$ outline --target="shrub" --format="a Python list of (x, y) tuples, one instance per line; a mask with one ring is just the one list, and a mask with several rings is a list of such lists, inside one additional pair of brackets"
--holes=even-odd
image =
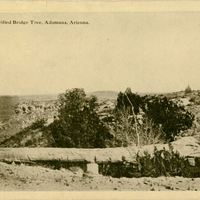
[(173, 141), (176, 135), (181, 131), (187, 130), (188, 129), (192, 126), (194, 118), (194, 115), (187, 111), (185, 109), (183, 106), (180, 106), (164, 97), (152, 97), (144, 100), (145, 108), (144, 110), (148, 118), (153, 120), (154, 123), (162, 127), (163, 132), (165, 135), (166, 140)]
[(134, 164), (129, 162), (125, 162), (126, 161), (122, 162), (112, 163), (111, 162), (106, 164), (104, 163), (99, 164), (99, 170), (100, 174), (104, 175), (105, 176), (109, 176), (117, 178), (124, 177), (130, 177), (128, 178), (134, 177), (138, 177), (141, 175), (137, 172), (137, 168), (135, 168)]
[(189, 101), (193, 103), (197, 102), (196, 101), (196, 97), (194, 96), (190, 98)]
[(164, 135), (161, 129), (151, 120), (144, 116), (140, 122), (136, 124), (134, 118), (125, 110), (123, 111), (116, 111), (114, 114), (114, 122), (112, 125), (112, 130), (113, 134), (112, 143), (110, 146), (116, 146), (120, 147), (123, 146), (125, 147), (136, 144), (141, 146), (142, 145), (155, 144), (160, 143), (164, 141)]
[(165, 141), (165, 134), (162, 129), (157, 125), (150, 119), (149, 119), (145, 116), (144, 115), (143, 122), (143, 123), (138, 126), (138, 130), (140, 138), (140, 145), (148, 145), (153, 144), (164, 143)]
[(125, 92), (123, 93), (121, 92), (118, 94), (116, 108), (118, 110), (124, 110), (124, 109), (128, 111), (129, 114), (133, 114), (133, 110), (135, 115), (139, 113), (139, 109), (141, 106), (143, 101), (142, 97), (141, 97), (138, 95), (134, 93), (133, 94), (130, 88), (127, 88)]
[(189, 84), (185, 90), (185, 94), (191, 93), (192, 91), (191, 86), (190, 88)]
[(200, 162), (193, 166), (189, 163), (188, 158), (182, 156), (171, 148), (171, 146), (169, 150), (164, 149), (159, 150), (155, 147), (153, 154), (153, 155), (149, 154), (147, 151), (142, 155), (137, 154), (136, 159), (137, 163), (132, 163), (125, 161), (114, 163), (101, 164), (100, 167), (100, 173), (107, 176), (118, 177), (116, 178), (123, 177), (151, 177), (168, 176), (172, 176), (195, 177), (200, 177), (200, 173), (199, 164)]
[(109, 133), (107, 129), (101, 121), (98, 116), (97, 111), (98, 106), (96, 97), (92, 96), (93, 97), (87, 97), (83, 89), (79, 89), (75, 88), (76, 89), (68, 90), (64, 94), (60, 95), (59, 99), (58, 120), (54, 121), (50, 128), (55, 141), (58, 147), (69, 147), (84, 148), (105, 147), (105, 139), (109, 137)]
[(162, 150), (158, 150), (155, 146), (154, 152), (152, 157), (148, 152), (145, 152), (144, 156), (141, 156), (137, 155), (137, 159), (139, 166), (139, 171), (142, 177), (143, 176), (149, 176), (153, 177), (164, 176), (176, 176), (193, 177), (199, 175), (199, 171), (195, 175), (194, 170), (195, 169), (191, 167), (188, 162), (188, 159), (182, 156), (177, 152), (176, 153), (173, 149), (167, 150), (164, 147)]
[(44, 126), (46, 122), (46, 120), (44, 119), (39, 119), (35, 121), (32, 125), (27, 128), (30, 129), (34, 129), (32, 130), (40, 128), (44, 128)]
[[(176, 135), (181, 131), (187, 130), (191, 127), (193, 123), (194, 117), (190, 112), (186, 111), (184, 107), (178, 105), (165, 97), (161, 96), (141, 96), (132, 93), (130, 89), (126, 89), (125, 93), (120, 92), (118, 96), (114, 114), (117, 114), (118, 120), (120, 121), (120, 117), (121, 116), (122, 120), (121, 121), (125, 120), (130, 123), (124, 123), (126, 127), (126, 130), (132, 130), (132, 133), (136, 135), (137, 139), (137, 145), (139, 142), (139, 138), (144, 134), (140, 133), (140, 129), (144, 130), (150, 126), (150, 123), (145, 123), (141, 126), (137, 117), (140, 113), (141, 110), (144, 114), (144, 115), (148, 120), (151, 124), (152, 128), (150, 129), (162, 133), (162, 138), (165, 138), (166, 141), (173, 141)], [(123, 113), (120, 115), (118, 113)]]

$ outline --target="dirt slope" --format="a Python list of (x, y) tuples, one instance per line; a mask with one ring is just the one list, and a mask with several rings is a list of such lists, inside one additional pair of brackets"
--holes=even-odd
[(100, 175), (95, 177), (83, 175), (82, 171), (78, 170), (73, 172), (65, 169), (55, 170), (37, 166), (13, 165), (6, 164), (4, 163), (0, 163), (0, 190), (24, 190), (22, 191), (29, 190), (36, 191), (64, 190), (69, 191), (73, 190), (77, 191), (88, 190), (122, 190), (145, 191), (149, 191), (180, 190), (200, 190), (200, 178), (194, 178), (170, 177), (148, 178), (117, 178), (105, 177)]

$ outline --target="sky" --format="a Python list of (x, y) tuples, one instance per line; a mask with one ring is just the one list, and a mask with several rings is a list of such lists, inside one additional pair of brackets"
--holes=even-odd
[(17, 15), (3, 14), (0, 15), (0, 21), (5, 20), (36, 20), (40, 21), (51, 20), (68, 21), (73, 20), (88, 21), (89, 25), (11, 25), (0, 24), (0, 95), (54, 94), (63, 92), (67, 89), (77, 87), (84, 88), (86, 92), (105, 90), (125, 91), (126, 87), (131, 87), (132, 91), (139, 92), (168, 92), (184, 90), (188, 84), (194, 89), (200, 89), (200, 13), (96, 13), (46, 14), (21, 14)]

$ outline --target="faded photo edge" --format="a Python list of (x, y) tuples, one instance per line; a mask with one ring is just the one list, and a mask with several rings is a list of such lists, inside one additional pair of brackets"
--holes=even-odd
[[(21, 1), (0, 1), (0, 13), (18, 13), (25, 12), (23, 13), (36, 12), (196, 12), (200, 11), (200, 1), (164, 1), (166, 2), (160, 1), (143, 1), (141, 2), (137, 1), (133, 2), (129, 1), (121, 2), (107, 2), (109, 3), (101, 2), (90, 3), (88, 2), (77, 2), (75, 3), (71, 2), (66, 3), (58, 1), (59, 2), (53, 1), (33, 1), (29, 2)], [(46, 199), (50, 200), (71, 199), (83, 199), (87, 200), (94, 199), (116, 200), (121, 199), (135, 199), (150, 200), (159, 199), (164, 200), (171, 199), (171, 200), (180, 198), (184, 199), (195, 200), (199, 199), (200, 193), (198, 192), (182, 192), (184, 191), (176, 192), (110, 192), (106, 191), (90, 192), (85, 191), (83, 192), (41, 192), (10, 192), (3, 191), (5, 192), (0, 192), (0, 199), (11, 200), (23, 199), (32, 200)], [(67, 6), (68, 3), (70, 6)]]

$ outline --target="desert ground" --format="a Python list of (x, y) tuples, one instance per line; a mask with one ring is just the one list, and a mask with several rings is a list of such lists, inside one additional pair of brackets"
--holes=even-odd
[(94, 191), (98, 190), (107, 191), (115, 190), (126, 191), (130, 190), (135, 191), (162, 191), (173, 190), (177, 191), (179, 190), (183, 191), (187, 190), (198, 191), (200, 190), (200, 178), (194, 178), (172, 177), (164, 177), (152, 178), (148, 177), (136, 178), (116, 178), (108, 177), (100, 175), (96, 176), (85, 174), (79, 169), (75, 169), (69, 170), (65, 169), (55, 170), (38, 166), (30, 166), (2, 163), (1, 161), (0, 166), (0, 190), (7, 191), (12, 191), (16, 190), (23, 191), (45, 191), (49, 190), (64, 191), (86, 191), (90, 190)]

